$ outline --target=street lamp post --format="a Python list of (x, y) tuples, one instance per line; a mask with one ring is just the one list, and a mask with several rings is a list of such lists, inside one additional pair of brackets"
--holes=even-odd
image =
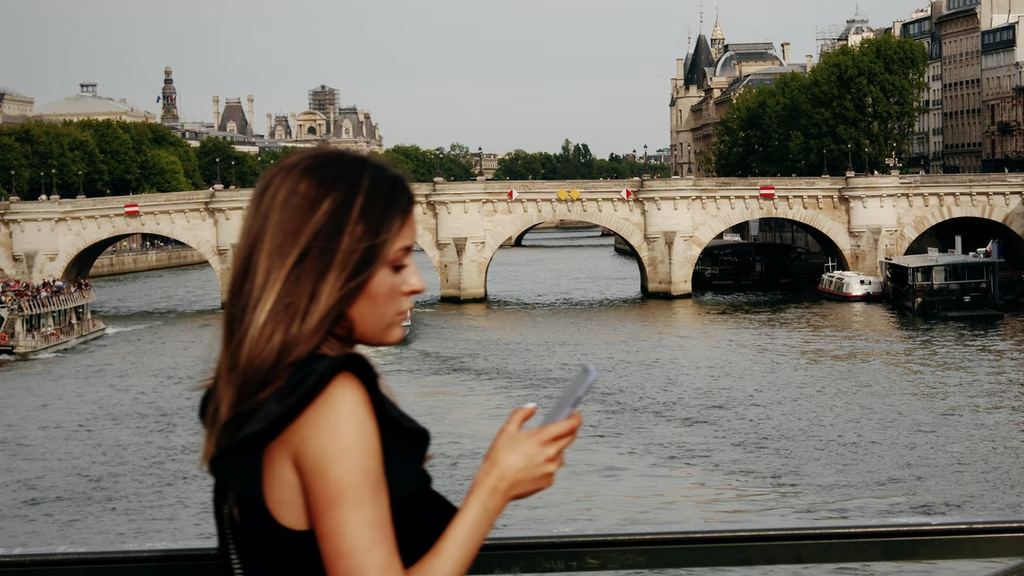
[(442, 147), (438, 147), (435, 151), (435, 158), (436, 172), (435, 179), (439, 179), (444, 180), (441, 160), (444, 151)]
[(869, 150), (868, 146), (865, 145), (864, 150), (864, 174), (867, 175), (869, 171), (868, 160), (868, 154)]
[(12, 186), (11, 184), (11, 190), (9, 196), (16, 196), (16, 187), (15, 174), (15, 170), (11, 169), (13, 170), (10, 170)]
[(643, 146), (644, 154), (643, 173), (642, 175), (644, 179), (649, 178), (649, 175), (647, 167), (648, 165), (648, 147), (645, 143)]
[(853, 172), (852, 159), (852, 144), (848, 143), (847, 145), (848, 153), (848, 161), (847, 172), (849, 173)]
[(687, 176), (690, 176), (692, 173), (691, 160), (692, 144), (687, 142)]
[(823, 155), (824, 163), (823, 176), (828, 176), (829, 174), (828, 170), (827, 157), (827, 148), (823, 148)]
[(235, 166), (235, 162), (232, 158), (231, 162), (232, 178), (231, 186), (233, 187), (236, 186), (236, 177)]
[(215, 184), (219, 184), (221, 183), (220, 179), (220, 175), (219, 164), (220, 160), (219, 158), (215, 158), (216, 168), (216, 179), (214, 183)]
[(83, 196), (83, 172), (79, 169), (77, 173), (78, 174), (79, 184), (79, 196)]
[(53, 195), (57, 194), (55, 180), (55, 175), (56, 171), (55, 168), (51, 168), (52, 184), (51, 191), (51, 195)]
[(479, 175), (483, 180), (484, 175), (483, 160), (483, 156), (482, 147), (478, 146), (479, 168)]
[(40, 170), (40, 185), (41, 195), (40, 193), (41, 199), (45, 196), (45, 183), (44, 172)]

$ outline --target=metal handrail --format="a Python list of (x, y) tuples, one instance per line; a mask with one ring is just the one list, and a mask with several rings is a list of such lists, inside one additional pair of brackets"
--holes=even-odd
[[(579, 572), (749, 566), (933, 561), (1001, 558), (1024, 558), (1024, 521), (741, 530), (536, 537), (494, 537), (484, 545), (471, 570), (471, 574)], [(141, 550), (106, 552), (74, 552), (0, 555), (0, 576), (32, 576), (104, 574), (116, 575), (223, 575), (226, 566), (215, 548), (197, 549)], [(998, 576), (1024, 576), (1024, 563), (998, 571)]]

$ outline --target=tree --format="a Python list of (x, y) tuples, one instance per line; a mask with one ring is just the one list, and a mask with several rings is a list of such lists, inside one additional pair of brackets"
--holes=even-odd
[(544, 169), (541, 153), (528, 153), (520, 148), (499, 159), (494, 175), (494, 179), (524, 180), (543, 179)]
[(170, 149), (152, 148), (146, 151), (142, 164), (141, 176), (144, 183), (142, 191), (147, 192), (153, 191), (158, 192), (179, 191), (188, 189), (190, 184), (184, 173), (180, 160)]
[(848, 152), (865, 170), (880, 167), (884, 158), (901, 150), (910, 135), (918, 110), (921, 91), (925, 88), (926, 49), (916, 41), (885, 35), (865, 40), (856, 48), (846, 46), (823, 55), (821, 62), (806, 75), (784, 74), (771, 85), (746, 89), (738, 96), (716, 128), (716, 142), (711, 157), (697, 160), (710, 162), (716, 174), (727, 176), (790, 175), (816, 175), (824, 173), (826, 158), (833, 158), (828, 168), (834, 173), (843, 171)]
[(440, 168), (436, 151), (426, 151), (415, 145), (396, 145), (386, 150), (381, 156), (385, 162), (404, 175), (408, 180), (416, 182), (429, 182), (440, 172)]
[(230, 143), (220, 138), (209, 137), (202, 140), (196, 151), (196, 157), (199, 170), (203, 182), (208, 186), (212, 186), (216, 184), (224, 184), (231, 176), (231, 161), (235, 160), (238, 164), (242, 154), (234, 149)]

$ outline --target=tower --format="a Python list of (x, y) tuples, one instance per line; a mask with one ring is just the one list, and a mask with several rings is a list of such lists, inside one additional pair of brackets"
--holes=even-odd
[(172, 73), (172, 68), (168, 65), (164, 70), (164, 78), (161, 96), (163, 104), (160, 120), (163, 125), (178, 125), (180, 121), (176, 101), (176, 89), (173, 82)]
[(712, 60), (717, 61), (719, 57), (721, 57), (724, 52), (725, 46), (725, 38), (720, 26), (718, 17), (716, 13), (716, 20), (713, 29), (710, 44)]

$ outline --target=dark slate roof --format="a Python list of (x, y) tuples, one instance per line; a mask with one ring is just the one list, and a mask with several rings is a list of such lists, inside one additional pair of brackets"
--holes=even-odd
[(782, 61), (775, 52), (771, 44), (747, 44), (745, 45), (733, 45), (727, 46), (727, 50), (719, 59), (715, 67), (714, 75), (719, 76), (738, 76), (738, 64), (746, 62), (775, 61), (782, 65)]
[(228, 123), (231, 121), (235, 122), (238, 134), (248, 136), (252, 136), (253, 132), (246, 117), (241, 102), (233, 99), (228, 99), (224, 107), (217, 130), (221, 132), (227, 132)]
[(706, 78), (706, 74), (705, 69), (714, 65), (714, 61), (712, 57), (710, 46), (704, 34), (703, 33), (698, 36), (691, 60), (687, 69), (684, 84), (687, 86), (698, 86), (703, 85)]
[(344, 138), (343, 128), (345, 120), (350, 121), (352, 128), (352, 138), (364, 138), (372, 141), (377, 139), (376, 127), (373, 122), (369, 112), (361, 112), (355, 107), (348, 107), (346, 108), (339, 108), (335, 120), (332, 132), (333, 138)]

